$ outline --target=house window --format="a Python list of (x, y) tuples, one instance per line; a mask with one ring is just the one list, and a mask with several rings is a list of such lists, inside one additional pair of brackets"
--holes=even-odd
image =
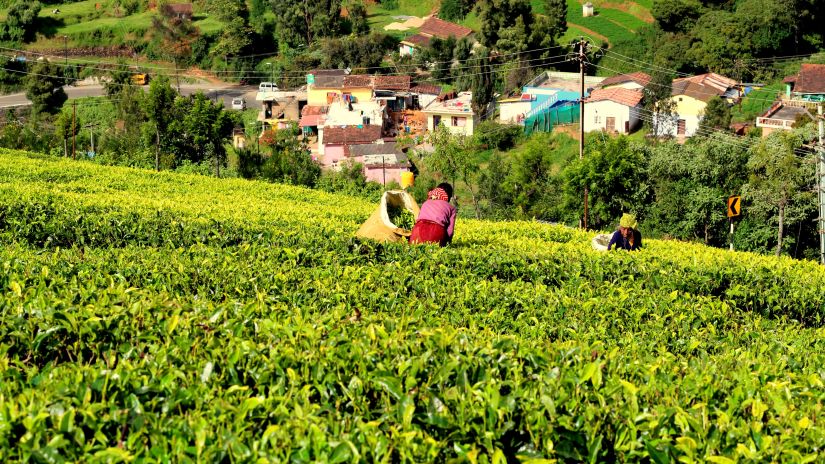
[(434, 128), (438, 127), (441, 123), (441, 116), (439, 115), (434, 115), (433, 118), (433, 126)]
[(452, 117), (452, 126), (455, 127), (464, 127), (466, 124), (466, 117)]

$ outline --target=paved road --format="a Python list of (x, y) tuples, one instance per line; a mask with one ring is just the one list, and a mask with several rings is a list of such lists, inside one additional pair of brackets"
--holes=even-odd
[[(255, 95), (258, 87), (250, 86), (199, 84), (181, 84), (180, 94), (187, 96), (201, 91), (213, 100), (222, 99), (226, 108), (231, 108), (231, 100), (236, 97), (242, 97), (246, 99), (248, 108), (260, 108), (260, 102), (255, 102)], [(70, 99), (102, 96), (106, 93), (101, 85), (91, 85), (80, 87), (67, 86), (63, 88)], [(8, 108), (20, 106), (26, 106), (30, 104), (24, 93), (16, 93), (18, 94), (0, 95), (0, 108)], [(143, 86), (145, 91), (149, 86)]]

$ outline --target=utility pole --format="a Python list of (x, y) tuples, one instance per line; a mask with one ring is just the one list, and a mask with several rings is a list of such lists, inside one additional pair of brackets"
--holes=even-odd
[[(582, 38), (578, 45), (578, 52), (577, 56), (580, 66), (580, 97), (579, 101), (580, 105), (579, 142), (579, 159), (582, 160), (584, 156), (584, 109), (585, 87), (586, 53), (587, 41)], [(589, 188), (585, 182), (584, 191), (584, 210), (582, 226), (586, 231), (588, 227), (588, 200)]]
[(823, 115), (823, 104), (821, 101), (818, 106), (818, 133), (819, 137), (817, 151), (817, 170), (819, 189), (818, 188), (819, 212), (818, 228), (820, 240), (820, 256), (821, 264), (825, 265), (825, 115)]
[(72, 128), (73, 150), (72, 149), (73, 160), (76, 159), (76, 101), (73, 101), (73, 113)]
[(68, 64), (67, 43), (67, 37), (68, 36), (64, 35), (62, 36), (64, 43), (64, 76), (66, 76), (64, 79), (66, 84), (68, 84)]

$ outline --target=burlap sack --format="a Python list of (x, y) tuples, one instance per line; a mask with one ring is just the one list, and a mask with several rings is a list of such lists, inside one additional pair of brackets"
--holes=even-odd
[(382, 196), (379, 206), (363, 224), (356, 233), (356, 237), (371, 239), (382, 242), (399, 242), (406, 241), (410, 235), (411, 231), (398, 227), (389, 220), (388, 206), (402, 207), (412, 212), (416, 219), (420, 211), (419, 207), (412, 196), (405, 191), (397, 190), (384, 192)]
[(602, 251), (608, 251), (608, 246), (612, 235), (606, 234), (600, 234), (595, 236), (592, 240), (592, 246), (595, 250)]

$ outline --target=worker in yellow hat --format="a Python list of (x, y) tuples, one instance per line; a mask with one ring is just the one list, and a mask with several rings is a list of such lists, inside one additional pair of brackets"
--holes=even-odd
[(642, 239), (641, 234), (637, 229), (638, 224), (634, 215), (625, 212), (620, 220), (619, 226), (612, 236), (608, 246), (608, 250), (614, 249), (635, 250), (642, 248)]

